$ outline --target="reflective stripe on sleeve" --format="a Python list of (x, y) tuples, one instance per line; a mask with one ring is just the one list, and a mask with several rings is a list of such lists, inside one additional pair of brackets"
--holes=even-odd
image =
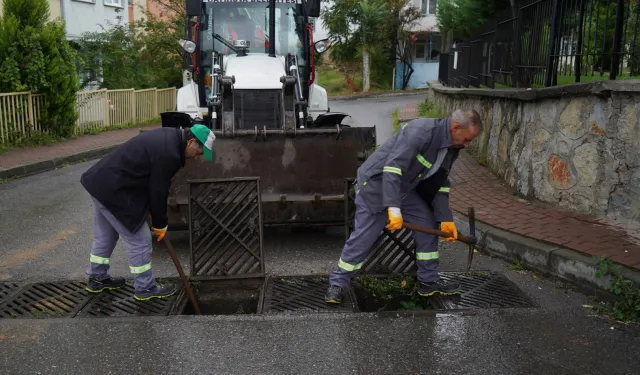
[(402, 175), (402, 171), (400, 168), (388, 166), (386, 166), (383, 168), (383, 172), (387, 172), (394, 173), (400, 175)]
[(421, 154), (417, 154), (419, 155), (416, 155), (417, 160), (424, 166), (427, 168), (431, 168), (432, 166), (432, 164), (427, 161)]
[(444, 192), (448, 193), (450, 192), (450, 188), (448, 187), (443, 187), (439, 189), (439, 192)]

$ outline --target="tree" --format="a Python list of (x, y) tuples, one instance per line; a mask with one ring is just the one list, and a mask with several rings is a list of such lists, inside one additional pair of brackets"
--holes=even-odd
[(365, 1), (351, 0), (337, 0), (324, 9), (322, 19), (329, 31), (328, 35), (334, 44), (334, 49), (341, 44), (358, 48), (362, 52), (363, 70), (363, 91), (368, 91), (370, 87), (370, 56), (373, 50), (383, 42), (384, 38), (383, 27), (387, 9), (384, 0), (369, 0)]
[(77, 116), (75, 107), (76, 93), (79, 87), (76, 69), (77, 56), (67, 41), (64, 24), (48, 22), (49, 14), (48, 0), (5, 0), (3, 14), (0, 24), (0, 92), (10, 92), (29, 91), (45, 95), (45, 102), (40, 121), (45, 130), (57, 135), (68, 136), (73, 133)]
[(147, 65), (142, 62), (142, 51), (144, 47), (144, 41), (132, 26), (123, 21), (122, 17), (118, 15), (116, 24), (107, 21), (106, 27), (101, 25), (102, 31), (96, 32), (86, 32), (76, 41), (82, 60), (81, 70), (92, 74), (86, 75), (82, 84), (85, 88), (89, 83), (98, 83), (100, 88), (112, 89), (127, 89), (131, 88), (142, 89), (153, 87), (155, 83), (154, 78)]
[(409, 80), (414, 71), (412, 67), (412, 59), (413, 55), (409, 47), (415, 42), (416, 36), (412, 31), (422, 16), (420, 9), (412, 5), (411, 0), (386, 0), (386, 5), (389, 10), (389, 14), (385, 21), (385, 32), (388, 37), (388, 43), (391, 49), (391, 62), (394, 66), (397, 60), (403, 64), (402, 83), (402, 89), (405, 90)]
[(372, 51), (380, 40), (385, 19), (387, 15), (387, 9), (384, 0), (362, 0), (358, 5), (360, 25), (359, 33), (362, 42), (363, 56), (363, 91), (367, 93), (370, 89), (370, 69), (371, 63), (370, 56)]
[(441, 33), (446, 36), (443, 40), (443, 51), (448, 51), (450, 46), (454, 40), (459, 40), (471, 36), (474, 31), (493, 18), (502, 10), (510, 7), (512, 3), (515, 5), (515, 1), (505, 0), (487, 0), (483, 1), (471, 0), (440, 0), (438, 3), (438, 11), (436, 17), (437, 21), (437, 25)]
[(185, 53), (178, 43), (178, 40), (185, 37), (185, 21), (186, 13), (185, 0), (154, 0), (164, 17), (160, 18), (149, 12), (146, 15), (146, 19), (141, 20), (136, 23), (136, 28), (143, 31), (145, 48), (142, 53), (142, 61), (147, 65), (154, 76), (156, 81), (162, 83), (168, 87), (182, 87), (182, 72)]

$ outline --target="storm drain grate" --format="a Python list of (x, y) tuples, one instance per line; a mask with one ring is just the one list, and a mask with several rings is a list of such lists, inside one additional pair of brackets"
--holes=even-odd
[[(391, 231), (384, 229), (376, 241), (372, 246), (360, 272), (366, 274), (412, 273), (417, 270), (415, 259), (415, 245), (411, 231), (403, 228), (395, 231)], [(345, 228), (347, 240), (354, 228), (355, 216), (355, 187), (353, 178), (345, 180)]]
[(439, 275), (446, 280), (455, 280), (459, 282), (461, 286), (461, 290), (459, 295), (447, 296), (436, 296), (434, 300), (446, 309), (500, 308), (519, 308), (538, 307), (517, 286), (503, 275), (492, 272), (479, 272), (443, 272)]
[(38, 318), (61, 317), (71, 317), (87, 303), (91, 297), (90, 293), (85, 290), (86, 282), (70, 281), (65, 282), (47, 283), (40, 283), (30, 284), (3, 302), (0, 306), (0, 318)]
[(306, 276), (300, 277), (292, 276), (290, 277), (273, 277), (269, 278), (265, 291), (263, 309), (263, 313), (295, 312), (318, 312), (347, 313), (355, 311), (355, 299), (351, 287), (344, 293), (342, 303), (338, 305), (334, 304), (328, 304), (324, 302), (324, 296), (329, 286), (328, 277), (312, 276)]
[(259, 178), (236, 178), (234, 179), (217, 179), (189, 181), (189, 193), (191, 265), (191, 279), (198, 280), (262, 276), (264, 272), (263, 255), (263, 241), (261, 203)]
[(101, 293), (96, 295), (76, 316), (82, 318), (136, 316), (163, 316), (168, 315), (180, 292), (181, 284), (178, 284), (178, 289), (175, 294), (168, 298), (159, 299), (155, 299), (147, 301), (139, 301), (134, 299), (134, 289), (132, 285), (128, 284), (120, 289)]
[(18, 290), (19, 286), (18, 284), (14, 283), (0, 283), (0, 306), (4, 301), (4, 300), (9, 298), (14, 292)]

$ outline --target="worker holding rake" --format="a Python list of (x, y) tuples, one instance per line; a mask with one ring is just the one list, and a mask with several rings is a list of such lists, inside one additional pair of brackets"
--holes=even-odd
[[(344, 246), (337, 268), (330, 276), (330, 285), (325, 296), (325, 303), (341, 303), (344, 289), (363, 265), (369, 251), (385, 227), (390, 230), (402, 229), (404, 219), (408, 223), (434, 229), (439, 221), (441, 230), (454, 234), (446, 241), (456, 241), (457, 232), (449, 205), (449, 174), (460, 150), (469, 146), (482, 130), (482, 122), (476, 110), (456, 110), (446, 119), (421, 118), (411, 121), (371, 155), (358, 170), (356, 185), (356, 199), (355, 228)], [(459, 282), (442, 280), (437, 271), (439, 263), (438, 240), (436, 236), (413, 231), (416, 253), (418, 292), (421, 296), (429, 296), (438, 293), (449, 295), (459, 292)]]
[(131, 272), (134, 276), (134, 299), (141, 300), (169, 297), (175, 293), (176, 285), (160, 285), (153, 277), (151, 264), (152, 244), (152, 234), (146, 222), (150, 214), (153, 231), (160, 242), (167, 232), (167, 199), (172, 178), (185, 164), (186, 158), (198, 158), (201, 154), (208, 160), (212, 160), (212, 146), (215, 136), (208, 127), (199, 124), (185, 129), (166, 127), (141, 133), (105, 156), (82, 175), (81, 182), (94, 202), (94, 236), (87, 273), (89, 277), (87, 291), (94, 293), (120, 288), (126, 284), (123, 277), (110, 277), (109, 272), (110, 257), (120, 236), (124, 240)]

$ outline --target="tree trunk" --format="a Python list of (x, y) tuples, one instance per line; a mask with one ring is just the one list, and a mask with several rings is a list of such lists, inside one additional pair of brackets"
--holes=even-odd
[(369, 52), (367, 48), (363, 48), (363, 92), (368, 92), (370, 89), (370, 56)]

